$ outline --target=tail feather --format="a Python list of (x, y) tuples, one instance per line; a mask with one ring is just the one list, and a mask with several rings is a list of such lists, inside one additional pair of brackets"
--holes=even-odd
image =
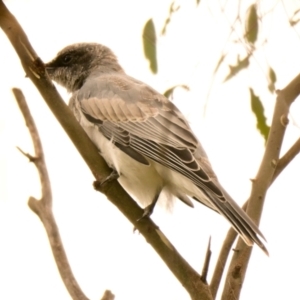
[[(252, 246), (255, 242), (263, 251), (267, 255), (269, 255), (268, 251), (261, 239), (266, 240), (264, 236), (252, 219), (247, 215), (245, 211), (236, 204), (227, 193), (223, 190), (224, 195), (227, 201), (220, 201), (220, 199), (216, 199), (215, 195), (211, 194), (206, 191), (205, 193), (210, 200), (211, 198), (211, 204), (215, 207), (210, 207), (216, 211), (223, 215), (242, 238), (248, 246)], [(196, 198), (195, 199), (202, 203), (202, 201)]]
[(231, 224), (233, 227), (240, 235), (248, 246), (252, 246), (254, 242), (264, 251), (266, 255), (269, 255), (267, 250), (264, 244), (259, 237), (265, 240), (264, 236), (259, 229), (246, 213), (242, 209), (238, 207), (238, 210), (228, 202), (224, 203), (220, 203), (222, 204), (218, 206), (220, 213), (222, 213)]

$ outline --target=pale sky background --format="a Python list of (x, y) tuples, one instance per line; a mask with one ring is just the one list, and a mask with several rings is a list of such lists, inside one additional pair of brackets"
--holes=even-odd
[[(262, 96), (269, 124), (276, 97), (267, 92), (266, 74), (268, 61), (277, 74), (276, 88), (282, 88), (300, 72), (300, 27), (290, 28), (287, 19), (300, 5), (299, 1), (261, 1), (260, 12), (265, 15), (260, 26), (259, 45), (266, 37), (269, 41), (257, 52), (249, 70), (224, 84), (228, 63), (235, 63), (237, 53), (244, 53), (243, 47), (228, 43), (230, 29), (239, 1), (202, 1), (197, 9), (195, 0), (175, 1), (182, 7), (173, 16), (165, 36), (158, 36), (158, 51), (159, 73), (153, 76), (144, 57), (141, 38), (143, 26), (149, 18), (153, 18), (159, 34), (168, 15), (171, 0), (142, 1), (138, 0), (80, 1), (11, 0), (4, 2), (19, 21), (42, 60), (49, 61), (66, 45), (77, 42), (99, 42), (111, 48), (128, 74), (145, 82), (162, 92), (176, 84), (187, 84), (192, 91), (188, 92), (178, 89), (173, 101), (185, 114), (209, 155), (211, 162), (223, 185), (241, 206), (247, 198), (251, 188), (250, 178), (255, 177), (264, 149), (264, 142), (255, 128), (255, 119), (251, 112), (248, 88), (252, 84), (256, 93)], [(92, 188), (93, 177), (29, 79), (25, 78), (20, 62), (5, 35), (0, 30), (0, 97), (1, 101), (0, 122), (0, 299), (12, 300), (17, 299), (70, 299), (57, 271), (43, 226), (38, 218), (27, 206), (28, 196), (40, 197), (40, 183), (34, 166), (16, 150), (16, 145), (32, 154), (32, 143), (22, 116), (11, 93), (11, 87), (20, 87), (24, 92), (41, 136), (54, 196), (54, 212), (72, 268), (81, 288), (91, 300), (100, 299), (105, 289), (110, 289), (118, 300), (189, 299), (188, 294), (140, 234), (133, 232), (133, 227), (112, 204)], [(300, 193), (299, 174), (300, 160), (298, 156), (269, 190), (260, 227), (268, 241), (269, 259), (255, 246), (243, 290), (241, 299), (299, 299), (300, 242), (298, 241), (300, 222), (298, 213)], [(158, 206), (152, 218), (185, 258), (196, 269), (201, 271), (208, 238), (212, 236), (212, 253), (211, 275), (223, 238), (229, 227), (222, 217), (200, 205), (191, 209), (178, 202), (170, 213)], [(287, 150), (299, 136), (300, 106), (297, 102), (291, 112), (292, 121), (288, 128), (283, 149)], [(212, 74), (223, 49), (231, 54), (215, 80), (211, 90)], [(240, 8), (242, 17), (252, 1), (244, 0)], [(242, 27), (236, 27), (235, 39), (242, 38)], [(70, 96), (60, 89), (66, 101)], [(203, 111), (208, 100), (208, 104), (205, 115)]]

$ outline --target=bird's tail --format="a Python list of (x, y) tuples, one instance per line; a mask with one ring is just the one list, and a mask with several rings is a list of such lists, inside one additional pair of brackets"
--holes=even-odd
[[(215, 210), (221, 214), (229, 221), (232, 226), (242, 238), (248, 246), (252, 246), (255, 243), (262, 249), (266, 255), (269, 255), (268, 251), (261, 239), (266, 240), (264, 236), (258, 227), (242, 208), (240, 208), (228, 194), (223, 190), (223, 193), (225, 197), (226, 201), (220, 201), (220, 199), (212, 199), (215, 200), (210, 202), (215, 206)], [(210, 199), (217, 197), (214, 195), (210, 195), (206, 193)]]

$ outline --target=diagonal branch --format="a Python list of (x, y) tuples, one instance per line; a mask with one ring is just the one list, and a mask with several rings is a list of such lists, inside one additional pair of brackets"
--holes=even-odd
[[(226, 262), (228, 261), (228, 257), (232, 248), (233, 244), (237, 237), (237, 232), (231, 227), (228, 231), (223, 243), (214, 271), (211, 281), (210, 285), (213, 298), (215, 300), (219, 287), (225, 268)], [(248, 201), (246, 201), (242, 207), (243, 211), (247, 209)]]
[[(7, 9), (2, 0), (0, 0), (0, 26), (9, 39), (20, 59), (27, 76), (31, 79), (43, 97), (50, 109), (64, 129), (87, 164), (97, 181), (101, 182), (108, 177), (111, 171), (104, 160), (99, 155), (95, 146), (88, 137), (74, 117), (60, 96), (46, 73), (43, 62), (39, 58), (30, 44), (28, 38), (15, 18)], [(192, 299), (212, 299), (209, 287), (201, 281), (201, 277), (186, 261), (177, 251), (150, 218), (145, 218), (141, 223), (136, 220), (142, 216), (142, 210), (130, 196), (125, 191), (116, 180), (107, 183), (103, 186), (102, 191), (106, 196), (128, 219), (139, 231), (151, 245), (180, 282), (190, 294)]]
[[(249, 200), (247, 211), (248, 214), (258, 225), (260, 220), (267, 191), (274, 177), (274, 173), (279, 160), (280, 151), (287, 124), (287, 118), (290, 106), (292, 103), (300, 93), (300, 74), (299, 74), (282, 90), (278, 92), (272, 123), (264, 155), (258, 172), (256, 178), (253, 182), (252, 191)], [(239, 239), (236, 247), (237, 251), (233, 255), (228, 271), (225, 286), (223, 292), (222, 299), (239, 299), (240, 294), (243, 283), (252, 251), (252, 247), (247, 247), (243, 241)]]
[(300, 152), (300, 137), (292, 146), (280, 159), (277, 164), (272, 180), (271, 184), (274, 182), (279, 175), (287, 166)]
[[(234, 242), (237, 236), (237, 232), (231, 228), (230, 228), (224, 240), (218, 259), (210, 285), (213, 297), (215, 299), (217, 294), (226, 263)], [(276, 179), (291, 161), (299, 154), (300, 150), (300, 138), (294, 144), (279, 160), (277, 165), (271, 182), (270, 183), (270, 187)], [(248, 202), (247, 200), (243, 205), (243, 209), (246, 210)]]
[(40, 200), (35, 199), (34, 197), (30, 197), (28, 203), (29, 207), (38, 215), (46, 230), (53, 254), (62, 279), (72, 299), (81, 300), (89, 300), (84, 294), (78, 284), (73, 274), (66, 255), (58, 228), (53, 215), (52, 208), (52, 195), (50, 182), (44, 158), (42, 146), (36, 126), (26, 102), (24, 95), (20, 89), (14, 88), (13, 92), (24, 118), (32, 139), (36, 156), (33, 156), (26, 154), (21, 150), (20, 151), (34, 163), (39, 173), (42, 191), (42, 196)]

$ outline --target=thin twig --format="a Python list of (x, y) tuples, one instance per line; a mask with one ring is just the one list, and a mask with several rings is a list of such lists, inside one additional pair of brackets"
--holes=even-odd
[(35, 156), (26, 153), (20, 149), (19, 150), (34, 163), (38, 171), (42, 188), (42, 196), (40, 200), (35, 199), (34, 197), (30, 197), (28, 203), (29, 207), (38, 215), (46, 230), (53, 254), (62, 279), (68, 291), (73, 299), (84, 300), (88, 300), (80, 288), (73, 274), (67, 258), (55, 219), (52, 212), (52, 199), (51, 186), (45, 162), (42, 146), (36, 126), (25, 99), (24, 95), (20, 89), (14, 88), (13, 92), (24, 118), (33, 142), (35, 152)]
[[(210, 286), (213, 298), (215, 300), (219, 287), (225, 268), (226, 262), (228, 261), (228, 257), (232, 248), (233, 244), (237, 237), (237, 232), (231, 227), (228, 231), (223, 243), (218, 259), (217, 263), (215, 267)], [(242, 207), (242, 209), (246, 211), (248, 203), (248, 201), (246, 201)]]
[(207, 276), (209, 268), (210, 261), (212, 252), (211, 249), (211, 238), (210, 236), (209, 240), (206, 253), (205, 259), (202, 271), (201, 278), (203, 282), (207, 284)]
[(300, 152), (300, 137), (293, 145), (279, 160), (276, 166), (276, 167), (272, 180), (271, 184), (275, 181), (278, 176), (287, 166)]
[(217, 262), (214, 271), (210, 286), (213, 298), (215, 300), (219, 287), (224, 271), (226, 263), (234, 242), (237, 236), (237, 232), (232, 228), (231, 227), (228, 231), (223, 243)]
[(26, 157), (28, 158), (30, 162), (34, 162), (38, 159), (37, 158), (36, 156), (32, 156), (31, 154), (27, 153), (21, 149), (21, 148), (17, 146), (16, 148)]

